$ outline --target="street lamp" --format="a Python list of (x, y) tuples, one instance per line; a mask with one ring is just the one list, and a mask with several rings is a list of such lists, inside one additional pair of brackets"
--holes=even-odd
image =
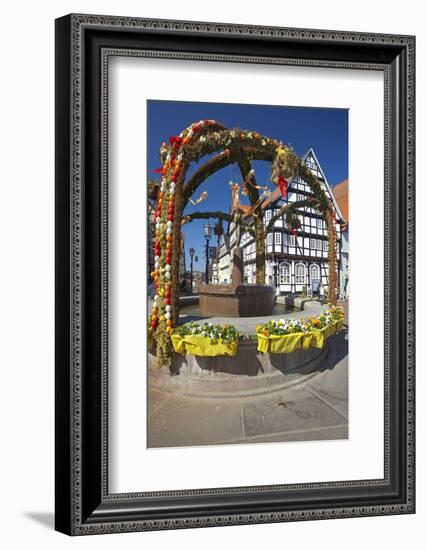
[(189, 250), (190, 258), (191, 256), (190, 271), (190, 291), (192, 295), (193, 289), (193, 261), (195, 253), (195, 250), (192, 246)]
[(208, 282), (208, 275), (209, 255), (209, 241), (212, 235), (213, 228), (209, 223), (205, 223), (207, 224), (204, 224), (204, 233), (206, 241), (206, 262), (205, 275), (205, 279), (206, 285)]

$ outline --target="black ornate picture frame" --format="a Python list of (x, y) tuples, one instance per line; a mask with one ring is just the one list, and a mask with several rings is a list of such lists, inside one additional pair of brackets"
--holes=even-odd
[[(410, 36), (159, 20), (72, 14), (56, 20), (56, 433), (56, 530), (71, 535), (77, 535), (212, 526), (415, 513), (414, 404), (414, 309), (415, 97), (415, 38)], [(160, 58), (308, 66), (381, 71), (384, 75), (385, 270), (384, 461), (384, 479), (336, 482), (118, 494), (108, 492), (108, 375), (107, 197), (108, 189), (107, 150), (108, 98), (107, 92), (108, 58), (115, 55)]]

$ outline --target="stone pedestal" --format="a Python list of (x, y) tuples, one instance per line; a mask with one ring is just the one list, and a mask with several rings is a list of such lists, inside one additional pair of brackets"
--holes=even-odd
[(243, 280), (244, 266), (242, 249), (239, 247), (235, 247), (233, 254), (232, 284), (204, 284), (199, 287), (199, 302), (202, 315), (209, 316), (242, 317), (247, 317), (264, 316), (272, 314), (275, 303), (275, 288), (267, 285), (245, 284)]
[(215, 285), (207, 284), (200, 285), (199, 290), (199, 299), (200, 309), (203, 316), (247, 317), (272, 315), (275, 303), (275, 288), (271, 286), (250, 284), (233, 284), (219, 284)]

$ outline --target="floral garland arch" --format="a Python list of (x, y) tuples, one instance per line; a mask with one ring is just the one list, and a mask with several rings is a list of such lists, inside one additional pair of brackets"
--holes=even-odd
[(295, 235), (300, 226), (296, 211), (303, 206), (308, 206), (316, 209), (323, 215), (327, 223), (329, 247), (329, 301), (335, 305), (337, 296), (336, 249), (335, 211), (332, 204), (317, 179), (295, 154), (292, 149), (280, 141), (261, 135), (256, 132), (237, 129), (229, 130), (215, 120), (201, 120), (191, 124), (178, 135), (170, 138), (169, 144), (163, 143), (160, 152), (162, 167), (156, 171), (161, 174), (161, 185), (154, 214), (155, 232), (154, 252), (155, 256), (155, 266), (152, 275), (156, 292), (150, 318), (150, 329), (155, 336), (157, 344), (157, 362), (159, 366), (169, 365), (172, 353), (170, 339), (170, 335), (178, 320), (179, 302), (179, 269), (182, 213), (186, 205), (185, 198), (194, 192), (190, 182), (185, 183), (185, 178), (190, 162), (197, 161), (204, 155), (222, 151), (216, 170), (237, 160), (265, 160), (272, 163), (272, 172), (271, 181), (280, 188), (285, 195), (289, 179), (298, 173), (311, 188), (314, 196), (304, 200), (286, 204), (269, 223), (268, 227), (286, 212), (287, 227)]

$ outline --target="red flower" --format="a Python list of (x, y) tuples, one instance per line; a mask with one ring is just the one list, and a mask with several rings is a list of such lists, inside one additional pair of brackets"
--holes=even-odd
[(295, 228), (291, 228), (291, 230), (290, 230), (292, 235), (295, 236), (297, 236), (297, 232)]
[(181, 137), (179, 136), (171, 136), (169, 139), (170, 144), (175, 148), (177, 148), (181, 146), (183, 141)]

